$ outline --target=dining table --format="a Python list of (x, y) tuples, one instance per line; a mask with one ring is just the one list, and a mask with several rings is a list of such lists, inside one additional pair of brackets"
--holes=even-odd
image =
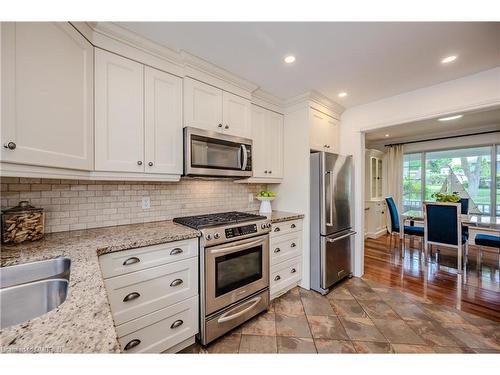
[[(488, 229), (495, 231), (497, 230), (500, 231), (500, 216), (495, 216), (472, 214), (461, 214), (461, 225), (469, 227), (474, 227)], [(403, 213), (402, 217), (404, 221), (409, 220), (420, 222), (424, 222), (424, 214), (422, 210), (410, 210)]]

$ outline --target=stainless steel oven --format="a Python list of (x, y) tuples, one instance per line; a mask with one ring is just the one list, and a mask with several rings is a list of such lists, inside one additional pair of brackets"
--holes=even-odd
[(184, 175), (189, 176), (208, 176), (231, 177), (238, 177), (243, 178), (252, 176), (252, 140), (228, 135), (216, 132), (190, 127), (184, 127)]
[(269, 235), (261, 236), (211, 247), (205, 249), (205, 305), (207, 315), (219, 310), (237, 301), (265, 288), (269, 285)]

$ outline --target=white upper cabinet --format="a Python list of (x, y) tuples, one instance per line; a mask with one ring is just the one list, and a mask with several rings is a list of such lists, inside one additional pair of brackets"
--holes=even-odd
[(184, 125), (223, 133), (241, 137), (250, 138), (251, 134), (250, 124), (251, 110), (251, 104), (249, 100), (196, 80), (186, 77), (184, 80)]
[(127, 172), (144, 172), (144, 93), (143, 89), (144, 77), (144, 66), (136, 62), (96, 48), (95, 55), (95, 171)]
[(223, 94), (222, 90), (196, 80), (186, 77), (184, 80), (184, 118), (185, 126), (189, 126), (214, 131), (223, 131), (223, 119), (222, 98)]
[(310, 112), (310, 148), (314, 150), (332, 152), (338, 152), (338, 128), (339, 124), (337, 120), (311, 107)]
[(251, 121), (251, 128), (253, 144), (253, 177), (260, 178), (283, 178), (283, 116), (279, 114), (252, 104)]
[(182, 174), (183, 164), (182, 154), (183, 150), (182, 95), (182, 79), (164, 72), (149, 67), (145, 67), (145, 167), (145, 172), (152, 173)]
[(1, 160), (5, 162), (82, 170), (91, 170), (93, 166), (93, 47), (68, 23), (36, 22), (38, 23), (1, 23), (1, 95), (2, 99), (1, 128)]
[(251, 118), (251, 104), (249, 100), (233, 94), (223, 91), (223, 121), (224, 133), (236, 136), (247, 138), (251, 138), (251, 124), (250, 126)]

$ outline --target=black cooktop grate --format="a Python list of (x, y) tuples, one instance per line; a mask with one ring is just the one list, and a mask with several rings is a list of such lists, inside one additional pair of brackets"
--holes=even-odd
[(255, 220), (261, 220), (267, 217), (249, 213), (242, 212), (232, 211), (230, 212), (226, 212), (204, 215), (199, 215), (183, 217), (174, 218), (173, 221), (180, 224), (196, 229), (200, 229), (210, 227), (237, 223), (250, 221)]

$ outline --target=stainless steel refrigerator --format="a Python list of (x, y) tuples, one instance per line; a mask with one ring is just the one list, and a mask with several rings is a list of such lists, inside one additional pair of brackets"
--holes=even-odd
[(310, 154), (310, 186), (311, 190), (310, 203), (310, 226), (311, 288), (323, 294), (328, 293), (332, 285), (344, 278), (352, 276), (352, 250), (354, 242), (354, 232), (351, 227), (353, 187), (352, 180), (352, 157), (324, 152), (315, 152)]

